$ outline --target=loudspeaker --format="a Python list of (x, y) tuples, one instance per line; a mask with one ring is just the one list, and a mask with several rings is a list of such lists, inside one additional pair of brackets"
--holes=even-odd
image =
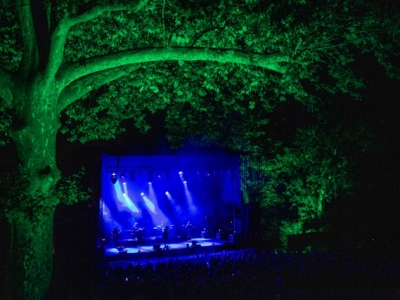
[(153, 245), (153, 250), (156, 251), (161, 251), (161, 248), (159, 244), (155, 244), (157, 245)]

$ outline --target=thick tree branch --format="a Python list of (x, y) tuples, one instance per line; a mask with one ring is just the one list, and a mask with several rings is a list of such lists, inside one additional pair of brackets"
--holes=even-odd
[(1, 98), (6, 101), (7, 104), (10, 105), (12, 104), (12, 98), (13, 98), (11, 90), (12, 90), (13, 86), (12, 74), (1, 68), (0, 69), (0, 98)]
[(23, 44), (23, 48), (22, 59), (20, 63), (20, 71), (22, 76), (26, 76), (29, 72), (33, 72), (37, 68), (38, 64), (38, 53), (36, 40), (35, 29), (32, 16), (31, 6), (29, 0), (16, 0), (16, 8), (18, 21), (21, 29), (22, 40)]
[(139, 67), (139, 65), (135, 66), (131, 66), (122, 68), (112, 69), (91, 74), (81, 78), (75, 81), (70, 84), (62, 91), (60, 95), (57, 110), (59, 114), (69, 105), (75, 101), (81, 98), (91, 91), (118, 79), (131, 73), (131, 72)]
[(151, 62), (172, 60), (179, 61), (212, 61), (222, 63), (232, 63), (257, 66), (263, 68), (281, 73), (285, 73), (285, 67), (279, 64), (288, 61), (288, 57), (280, 53), (265, 54), (259, 53), (250, 53), (237, 50), (214, 49), (198, 48), (153, 48), (149, 49), (127, 50), (108, 55), (100, 56), (87, 59), (84, 64), (77, 62), (66, 64), (62, 67), (57, 75), (59, 82), (59, 86), (63, 87), (67, 86), (74, 81), (89, 74), (128, 65)]
[(53, 78), (57, 72), (63, 60), (64, 54), (64, 49), (69, 30), (72, 27), (68, 25), (68, 21), (64, 19), (59, 22), (51, 36), (50, 43), (49, 56), (49, 60), (46, 69), (45, 74), (46, 72), (46, 78)]
[(93, 6), (88, 7), (74, 16), (66, 15), (64, 19), (59, 22), (54, 31), (51, 37), (50, 46), (49, 62), (46, 71), (47, 76), (51, 77), (55, 75), (63, 60), (64, 49), (69, 30), (76, 25), (83, 22), (87, 22), (96, 18), (106, 12), (129, 10), (135, 13), (139, 11), (147, 4), (149, 0), (123, 1), (118, 1), (107, 0), (105, 1), (101, 1)]

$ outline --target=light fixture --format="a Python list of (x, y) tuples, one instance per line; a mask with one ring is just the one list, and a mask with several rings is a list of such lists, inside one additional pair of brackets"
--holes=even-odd
[(117, 181), (117, 174), (116, 173), (112, 173), (111, 177), (111, 181), (114, 185)]

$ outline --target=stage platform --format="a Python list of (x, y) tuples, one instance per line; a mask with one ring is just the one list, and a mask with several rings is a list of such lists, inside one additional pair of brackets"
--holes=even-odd
[(219, 253), (236, 249), (236, 245), (228, 240), (223, 240), (211, 238), (194, 238), (189, 241), (175, 241), (167, 244), (168, 248), (164, 248), (164, 244), (156, 241), (142, 245), (126, 246), (118, 248), (114, 247), (105, 247), (103, 251), (103, 257), (102, 262), (106, 264), (113, 264), (115, 263), (120, 264), (124, 262), (133, 262), (137, 263), (150, 262), (154, 262), (162, 260), (175, 259), (184, 259), (188, 257), (215, 253)]

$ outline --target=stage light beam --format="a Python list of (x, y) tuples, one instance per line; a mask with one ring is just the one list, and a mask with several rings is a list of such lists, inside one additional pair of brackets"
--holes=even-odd
[(147, 208), (153, 213), (155, 213), (155, 206), (153, 202), (148, 198), (144, 195), (142, 195), (144, 201)]

